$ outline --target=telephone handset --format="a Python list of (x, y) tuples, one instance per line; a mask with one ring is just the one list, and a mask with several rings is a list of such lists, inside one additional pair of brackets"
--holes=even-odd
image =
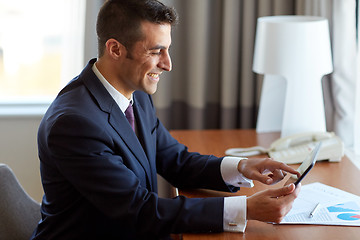
[(342, 140), (332, 132), (310, 132), (304, 133), (296, 134), (279, 139), (273, 142), (268, 149), (259, 146), (248, 148), (233, 148), (226, 150), (225, 155), (245, 157), (262, 154), (267, 154), (275, 160), (290, 164), (302, 163), (304, 159), (315, 146), (318, 142), (322, 142), (322, 146), (316, 160), (328, 160), (332, 162), (339, 162), (344, 155), (344, 148)]

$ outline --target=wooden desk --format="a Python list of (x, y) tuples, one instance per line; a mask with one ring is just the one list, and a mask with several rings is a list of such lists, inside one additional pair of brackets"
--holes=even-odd
[[(182, 239), (187, 240), (194, 239), (198, 240), (205, 239), (224, 239), (228, 240), (233, 239), (262, 240), (266, 239), (301, 240), (305, 239), (309, 240), (314, 239), (318, 240), (327, 239), (340, 239), (344, 240), (351, 239), (360, 239), (360, 227), (323, 226), (307, 225), (274, 225), (256, 221), (248, 221), (247, 227), (245, 233), (232, 233), (226, 232), (222, 233), (200, 234), (184, 234)], [(178, 141), (188, 146), (190, 151), (195, 151), (204, 154), (212, 154), (218, 156), (223, 156), (226, 149), (234, 147), (247, 147), (260, 145), (268, 148), (272, 141), (273, 141), (281, 136), (277, 133), (256, 134), (255, 130), (191, 130), (177, 130), (170, 132)], [(309, 183), (320, 182), (360, 196), (360, 172), (348, 158), (344, 157), (340, 163), (318, 162), (312, 170), (302, 182), (303, 185)], [(184, 195), (188, 197), (210, 197), (214, 196), (251, 195), (258, 191), (269, 188), (282, 186), (285, 183), (281, 182), (273, 186), (267, 186), (258, 182), (254, 182), (255, 186), (251, 189), (243, 188), (238, 192), (234, 194), (207, 190), (179, 190), (180, 195)], [(296, 168), (297, 164), (292, 166)]]

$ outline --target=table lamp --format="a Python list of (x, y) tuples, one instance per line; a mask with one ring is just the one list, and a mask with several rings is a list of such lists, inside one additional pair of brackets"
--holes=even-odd
[(264, 74), (264, 78), (261, 95), (257, 125), (257, 132), (264, 132), (281, 131), (282, 137), (302, 132), (317, 131), (326, 131), (326, 124), (321, 80), (324, 75), (332, 72), (332, 61), (329, 32), (328, 22), (326, 18), (311, 16), (270, 16), (258, 18), (257, 25), (253, 66), (253, 72), (260, 74)]

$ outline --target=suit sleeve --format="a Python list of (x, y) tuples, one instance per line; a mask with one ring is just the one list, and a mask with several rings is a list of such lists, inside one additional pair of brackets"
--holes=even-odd
[(160, 122), (157, 131), (158, 131), (157, 156), (157, 168), (159, 173), (173, 185), (180, 188), (203, 188), (224, 191), (229, 191), (233, 192), (239, 190), (239, 188), (226, 184), (221, 175), (220, 167), (222, 159), (211, 155), (204, 155), (194, 152), (189, 152), (186, 146), (177, 142), (164, 127)]
[(144, 110), (147, 111), (148, 121), (152, 121), (149, 125), (155, 126), (152, 131), (156, 136), (156, 165), (158, 173), (174, 186), (181, 188), (204, 188), (223, 191), (229, 191), (233, 192), (239, 190), (239, 188), (226, 184), (221, 175), (220, 165), (223, 158), (219, 158), (212, 155), (204, 155), (194, 152), (189, 152), (187, 147), (175, 140), (156, 116), (155, 109), (152, 102), (151, 96), (148, 96), (147, 102), (143, 97), (140, 100)]

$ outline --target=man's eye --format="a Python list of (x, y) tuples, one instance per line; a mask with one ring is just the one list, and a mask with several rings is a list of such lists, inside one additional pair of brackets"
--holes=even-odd
[(153, 52), (150, 54), (155, 55), (160, 55), (161, 53), (161, 51), (156, 51), (158, 52)]

